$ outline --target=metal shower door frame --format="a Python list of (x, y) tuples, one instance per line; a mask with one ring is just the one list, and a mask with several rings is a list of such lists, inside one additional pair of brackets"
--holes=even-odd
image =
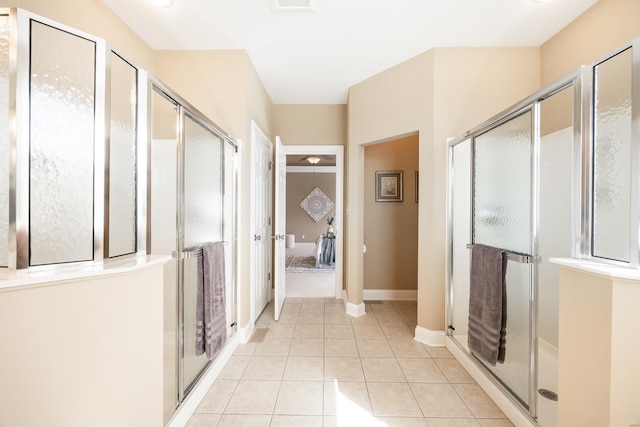
[[(493, 129), (529, 110), (532, 112), (532, 136), (530, 157), (531, 173), (531, 227), (530, 256), (533, 257), (529, 275), (529, 306), (530, 310), (529, 329), (530, 352), (528, 409), (524, 407), (518, 398), (490, 371), (480, 362), (471, 357), (473, 363), (488, 374), (488, 378), (527, 416), (534, 421), (537, 415), (537, 330), (538, 312), (537, 308), (539, 244), (539, 203), (540, 128), (540, 103), (567, 88), (574, 86), (573, 111), (573, 128), (574, 132), (573, 145), (573, 180), (572, 191), (574, 195), (571, 233), (573, 242), (572, 255), (578, 257), (581, 253), (580, 247), (584, 217), (585, 196), (581, 191), (582, 183), (587, 172), (585, 168), (583, 152), (591, 146), (587, 136), (583, 135), (583, 123), (587, 121), (590, 113), (589, 104), (584, 102), (584, 98), (589, 98), (590, 85), (583, 82), (587, 67), (583, 67), (551, 84), (462, 135), (449, 141), (447, 145), (447, 219), (446, 282), (447, 290), (446, 295), (447, 325), (452, 325), (454, 300), (453, 283), (453, 202), (454, 147), (459, 144), (467, 141), (471, 143), (470, 197), (471, 215), (469, 219), (471, 233), (470, 240), (473, 239), (474, 154), (476, 137)], [(469, 354), (457, 341), (453, 340), (464, 353)], [(452, 329), (447, 327), (447, 336), (452, 336)]]

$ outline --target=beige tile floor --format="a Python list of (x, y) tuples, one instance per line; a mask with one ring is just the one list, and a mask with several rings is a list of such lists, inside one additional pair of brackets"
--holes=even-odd
[(279, 321), (273, 321), (273, 306), (269, 304), (256, 322), (256, 333), (248, 343), (240, 345), (224, 368), (189, 422), (188, 427), (240, 426), (261, 427), (351, 426), (394, 427), (467, 427), (477, 426), (492, 427), (513, 426), (503, 414), (446, 349), (425, 346), (413, 340), (417, 309), (415, 302), (374, 302), (366, 304), (366, 316), (353, 318), (345, 314), (342, 299), (287, 299)]

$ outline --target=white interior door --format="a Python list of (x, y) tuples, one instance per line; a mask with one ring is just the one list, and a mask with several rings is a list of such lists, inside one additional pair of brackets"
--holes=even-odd
[(253, 314), (254, 321), (260, 315), (270, 298), (270, 292), (271, 282), (270, 278), (271, 250), (270, 238), (271, 234), (271, 204), (272, 194), (271, 161), (274, 147), (267, 137), (253, 121), (252, 123), (253, 170), (254, 181), (252, 202), (253, 206), (253, 255), (252, 259), (253, 269), (253, 295), (254, 299)]
[(275, 157), (275, 199), (274, 244), (274, 264), (275, 268), (274, 275), (274, 288), (275, 292), (274, 301), (274, 318), (278, 321), (285, 299), (285, 243), (286, 221), (286, 153), (280, 137), (276, 136)]

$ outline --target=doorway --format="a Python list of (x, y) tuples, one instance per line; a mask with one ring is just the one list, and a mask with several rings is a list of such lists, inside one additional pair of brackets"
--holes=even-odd
[(418, 191), (419, 169), (419, 134), (415, 133), (369, 144), (364, 147), (363, 220), (363, 235), (367, 250), (363, 257), (363, 300), (417, 300), (418, 278), (418, 226), (419, 204)]
[[(343, 274), (343, 238), (344, 210), (343, 206), (344, 158), (343, 146), (292, 146), (284, 146), (287, 161), (286, 202), (287, 206), (286, 221), (285, 277), (287, 297), (323, 297), (342, 298), (343, 290), (342, 278)], [(327, 220), (333, 215), (333, 219), (330, 232)], [(276, 223), (284, 219), (276, 217)]]
[(272, 223), (271, 219), (272, 203), (272, 185), (273, 145), (269, 139), (256, 123), (251, 121), (251, 143), (252, 156), (251, 181), (252, 189), (251, 193), (252, 231), (252, 285), (253, 289), (252, 320), (255, 321), (262, 312), (271, 298), (271, 235)]

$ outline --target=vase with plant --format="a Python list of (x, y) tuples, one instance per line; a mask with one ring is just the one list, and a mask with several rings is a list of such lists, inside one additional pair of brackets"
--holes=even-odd
[(334, 233), (334, 230), (332, 226), (334, 222), (335, 218), (335, 213), (327, 217), (327, 222), (328, 226), (327, 233)]

